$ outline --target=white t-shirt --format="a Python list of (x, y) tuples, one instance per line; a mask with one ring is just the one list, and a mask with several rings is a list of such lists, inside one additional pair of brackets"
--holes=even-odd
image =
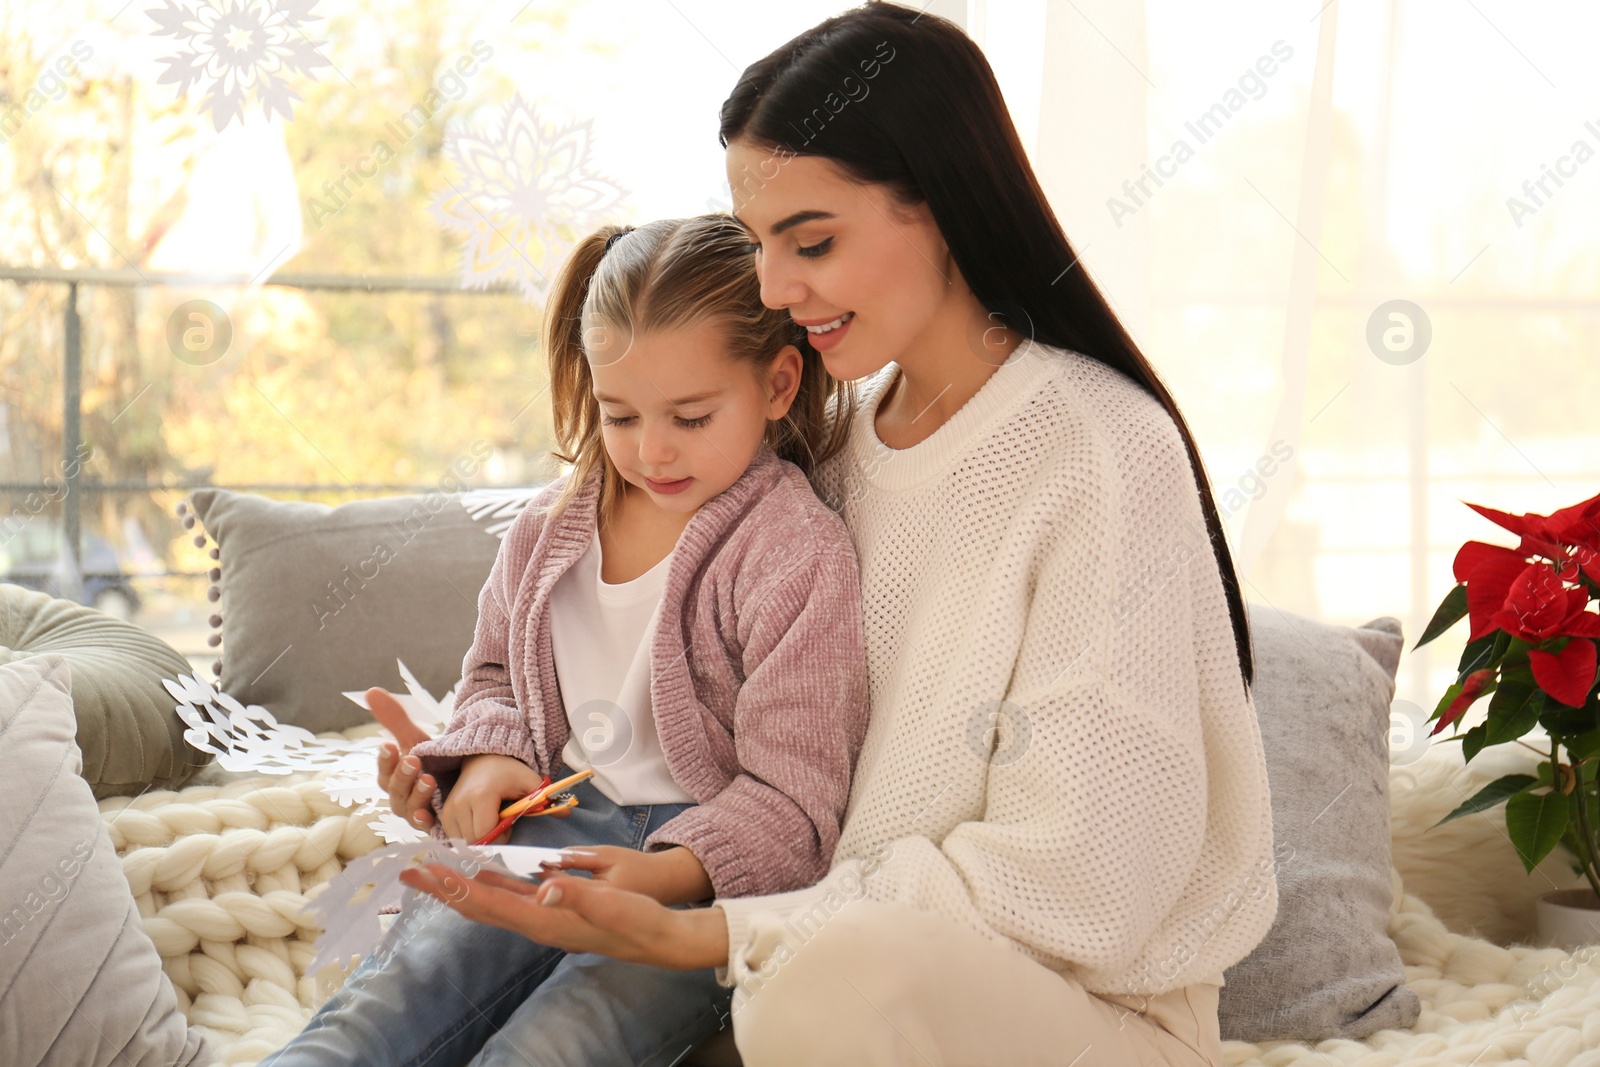
[(561, 758), (575, 770), (594, 769), (593, 785), (618, 805), (695, 802), (670, 776), (660, 744), (650, 699), (650, 646), (671, 554), (638, 578), (613, 585), (601, 580), (602, 551), (597, 529), (589, 548), (557, 581), (551, 592), (550, 619), (555, 668), (571, 732)]

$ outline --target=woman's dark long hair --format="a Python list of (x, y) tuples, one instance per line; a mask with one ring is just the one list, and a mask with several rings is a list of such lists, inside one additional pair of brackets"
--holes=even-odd
[(1173, 398), (1087, 274), (1068, 241), (1027, 159), (990, 66), (978, 46), (954, 23), (895, 4), (871, 2), (821, 22), (747, 68), (721, 109), (719, 138), (725, 147), (735, 139), (779, 153), (829, 158), (857, 180), (886, 185), (904, 204), (926, 203), (965, 281), (982, 304), (1014, 330), (1043, 344), (1075, 351), (1120, 371), (1162, 402), (1185, 442), (1229, 607), (1245, 687), (1254, 683), (1248, 622), (1239, 583), (1200, 454)]

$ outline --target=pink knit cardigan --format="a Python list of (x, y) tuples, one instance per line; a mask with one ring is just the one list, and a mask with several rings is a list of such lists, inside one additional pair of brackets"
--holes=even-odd
[[(803, 471), (764, 445), (741, 478), (694, 513), (673, 549), (651, 650), (650, 697), (665, 759), (673, 778), (697, 801), (646, 839), (646, 852), (681, 844), (704, 865), (718, 897), (767, 894), (814, 884), (830, 867), (868, 717), (868, 685), (857, 559), (846, 524), (816, 496)], [(553, 774), (569, 731), (552, 655), (549, 601), (553, 584), (590, 546), (596, 519), (601, 474), (597, 469), (558, 519), (544, 514), (568, 475), (543, 488), (510, 527), (479, 597), (479, 616), (446, 732), (411, 749), (436, 781), (434, 837), (445, 837), (436, 815), (465, 755), (494, 752), (518, 758), (542, 774)]]

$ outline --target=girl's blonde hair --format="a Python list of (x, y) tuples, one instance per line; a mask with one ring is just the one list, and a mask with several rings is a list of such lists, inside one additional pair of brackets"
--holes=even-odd
[[(567, 483), (548, 511), (553, 517), (564, 509), (598, 465), (604, 469), (598, 517), (602, 525), (612, 517), (623, 496), (623, 480), (605, 451), (585, 338), (598, 328), (632, 338), (644, 332), (716, 322), (723, 327), (730, 356), (764, 371), (787, 343), (797, 345), (804, 362), (798, 391), (784, 419), (769, 422), (764, 440), (780, 457), (795, 463), (808, 475), (844, 445), (855, 403), (854, 384), (834, 379), (789, 313), (762, 305), (753, 248), (743, 228), (728, 214), (710, 214), (688, 218), (653, 221), (636, 228), (605, 226), (580, 242), (564, 265), (547, 308), (545, 327), (557, 459), (574, 466)], [(835, 417), (829, 418), (829, 397), (834, 397)]]

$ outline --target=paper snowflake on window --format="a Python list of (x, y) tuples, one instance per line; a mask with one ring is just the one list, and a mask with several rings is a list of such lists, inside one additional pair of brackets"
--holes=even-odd
[[(367, 825), (388, 843), (411, 843), (430, 837), (393, 813), (377, 782), (377, 753), (388, 734), (352, 740), (317, 736), (297, 726), (278, 722), (264, 706), (244, 704), (191, 674), (162, 682), (177, 703), (174, 709), (187, 728), (183, 736), (192, 747), (214, 754), (221, 769), (232, 772), (249, 771), (276, 776), (307, 772), (321, 775), (323, 792), (343, 806), (354, 808), (354, 815), (370, 814)], [(401, 661), (398, 667), (410, 693), (394, 695), (414, 722), (435, 737), (442, 731), (451, 714), (455, 689), (436, 701)], [(342, 694), (364, 708), (366, 703), (363, 689)]]
[(448, 131), (443, 140), (443, 153), (458, 169), (460, 176), (432, 199), (428, 209), (447, 231), (462, 241), (461, 274), (465, 285), (483, 288), (494, 281), (512, 281), (527, 300), (537, 303), (557, 262), (575, 240), (605, 222), (626, 194), (617, 184), (596, 173), (591, 156), (591, 120), (561, 124), (546, 122), (517, 94), (505, 108), (500, 130), (490, 133)]
[(210, 110), (217, 132), (242, 114), (251, 95), (269, 118), (275, 110), (287, 120), (292, 117), (291, 101), (301, 99), (283, 76), (285, 70), (309, 75), (313, 68), (332, 65), (316, 51), (322, 44), (310, 41), (302, 26), (322, 18), (311, 12), (318, 0), (163, 0), (163, 5), (144, 12), (158, 25), (153, 35), (174, 37), (182, 44), (178, 51), (160, 60), (167, 66), (157, 83), (177, 82), (177, 93), (184, 97), (195, 82), (205, 84), (203, 110)]

